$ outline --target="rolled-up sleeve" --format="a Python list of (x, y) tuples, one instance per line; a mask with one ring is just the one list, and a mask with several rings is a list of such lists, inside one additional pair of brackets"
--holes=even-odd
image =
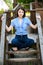
[(12, 20), (11, 19), (11, 24), (10, 25), (14, 27), (15, 26), (14, 22), (16, 21)]
[(27, 24), (30, 25), (32, 24), (31, 20), (28, 18), (27, 19)]

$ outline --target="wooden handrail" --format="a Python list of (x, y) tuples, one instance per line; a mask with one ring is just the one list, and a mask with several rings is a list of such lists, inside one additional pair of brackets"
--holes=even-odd
[(29, 12), (34, 11), (43, 11), (43, 8), (37, 8), (35, 9), (30, 10), (28, 9), (24, 9), (27, 11), (31, 11)]
[[(39, 39), (40, 47), (41, 55), (41, 59), (42, 65), (43, 65), (43, 38), (42, 31), (41, 22), (41, 18), (40, 14), (36, 12), (36, 18), (38, 30)], [(39, 17), (39, 18), (38, 19), (38, 17)]]
[(43, 8), (38, 8), (30, 10), (31, 11), (43, 11)]
[[(5, 57), (4, 59), (4, 54), (5, 42), (5, 33), (6, 21), (6, 14), (7, 13), (3, 14), (4, 19), (3, 17), (2, 22), (1, 33), (1, 38), (0, 49), (0, 65), (4, 65), (4, 61)], [(4, 29), (3, 30), (3, 28), (4, 28)]]
[(13, 8), (12, 11), (14, 11), (18, 8), (20, 4), (19, 3), (15, 6), (14, 10)]
[[(37, 9), (28, 10), (30, 9), (25, 9), (25, 11), (31, 11), (29, 12), (34, 11), (43, 11), (43, 8), (35, 8)], [(8, 10), (10, 11), (6, 11), (5, 13), (10, 12), (14, 12), (14, 10)], [(17, 9), (17, 8), (16, 7), (16, 9)]]

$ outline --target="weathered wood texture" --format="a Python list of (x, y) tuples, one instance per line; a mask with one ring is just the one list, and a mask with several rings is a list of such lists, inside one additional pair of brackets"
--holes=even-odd
[(0, 65), (3, 65), (4, 63), (4, 53), (5, 41), (5, 32), (6, 20), (6, 14), (3, 14), (4, 20), (3, 18), (2, 23), (1, 34), (1, 38), (0, 49)]
[(2, 24), (1, 17), (0, 18), (0, 36), (1, 34), (1, 28)]
[(34, 2), (32, 3), (33, 9), (39, 8), (42, 8), (43, 4), (42, 2)]
[[(8, 26), (10, 25), (10, 22), (12, 18), (11, 18), (11, 13), (10, 12), (7, 12), (9, 14), (7, 15), (7, 21), (9, 21), (7, 22)], [(32, 23), (34, 24), (36, 23), (36, 19), (34, 18), (35, 17), (35, 10), (34, 13), (33, 12), (31, 12)], [(36, 32), (32, 30), (33, 32)], [(6, 42), (5, 41), (3, 43)], [(5, 30), (4, 31), (5, 32)], [(10, 17), (9, 17), (10, 16)], [(33, 18), (32, 17), (33, 17)], [(9, 23), (8, 22), (9, 22)], [(5, 36), (5, 35), (4, 35)], [(3, 48), (4, 48), (4, 47)], [(3, 50), (4, 51), (4, 50)], [(3, 54), (3, 53), (2, 54)], [(2, 57), (1, 57), (2, 58)], [(2, 60), (3, 60), (3, 59)], [(3, 63), (2, 64), (3, 64)]]
[[(42, 65), (43, 65), (43, 41), (42, 32), (41, 21), (42, 20), (38, 19), (38, 15), (39, 16), (41, 15), (40, 14), (36, 12), (36, 19), (38, 28), (38, 32), (40, 45), (41, 57)], [(40, 18), (41, 18), (42, 17), (40, 17)]]
[(36, 12), (40, 13), (41, 18), (41, 22), (42, 32), (43, 34), (43, 10), (39, 11)]

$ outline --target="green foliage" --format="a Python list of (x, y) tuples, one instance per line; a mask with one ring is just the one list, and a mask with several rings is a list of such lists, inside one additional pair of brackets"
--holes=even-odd
[[(19, 3), (24, 4), (28, 3), (29, 5), (30, 2), (34, 2), (34, 0), (18, 0)], [(24, 6), (24, 8), (29, 9), (31, 7), (29, 6)]]
[(32, 65), (32, 62), (29, 62), (28, 65)]
[[(25, 3), (23, 4), (33, 2), (36, 0), (16, 0), (20, 3)], [(13, 3), (12, 5), (11, 0), (4, 0), (10, 8), (11, 9), (13, 9)], [(39, 0), (37, 1), (42, 2), (43, 0)], [(30, 6), (25, 6), (27, 8)]]
[[(19, 3), (29, 3), (35, 1), (33, 0), (18, 0)], [(11, 0), (4, 0), (10, 8), (11, 10), (13, 7), (13, 6), (11, 2)], [(25, 8), (29, 8), (29, 6), (25, 6)]]
[(0, 15), (4, 13), (4, 10), (2, 8), (0, 11)]
[(13, 7), (13, 5), (11, 1), (12, 0), (3, 0), (6, 2), (10, 9), (14, 8)]
[(18, 0), (18, 2), (23, 3), (27, 3), (34, 2), (34, 0)]

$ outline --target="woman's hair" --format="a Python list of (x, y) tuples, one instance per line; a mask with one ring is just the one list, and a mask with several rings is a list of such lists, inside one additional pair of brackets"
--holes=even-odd
[(25, 16), (25, 11), (23, 7), (19, 7), (17, 10), (17, 16), (18, 18), (18, 13), (19, 9), (23, 10), (24, 12), (23, 19)]

